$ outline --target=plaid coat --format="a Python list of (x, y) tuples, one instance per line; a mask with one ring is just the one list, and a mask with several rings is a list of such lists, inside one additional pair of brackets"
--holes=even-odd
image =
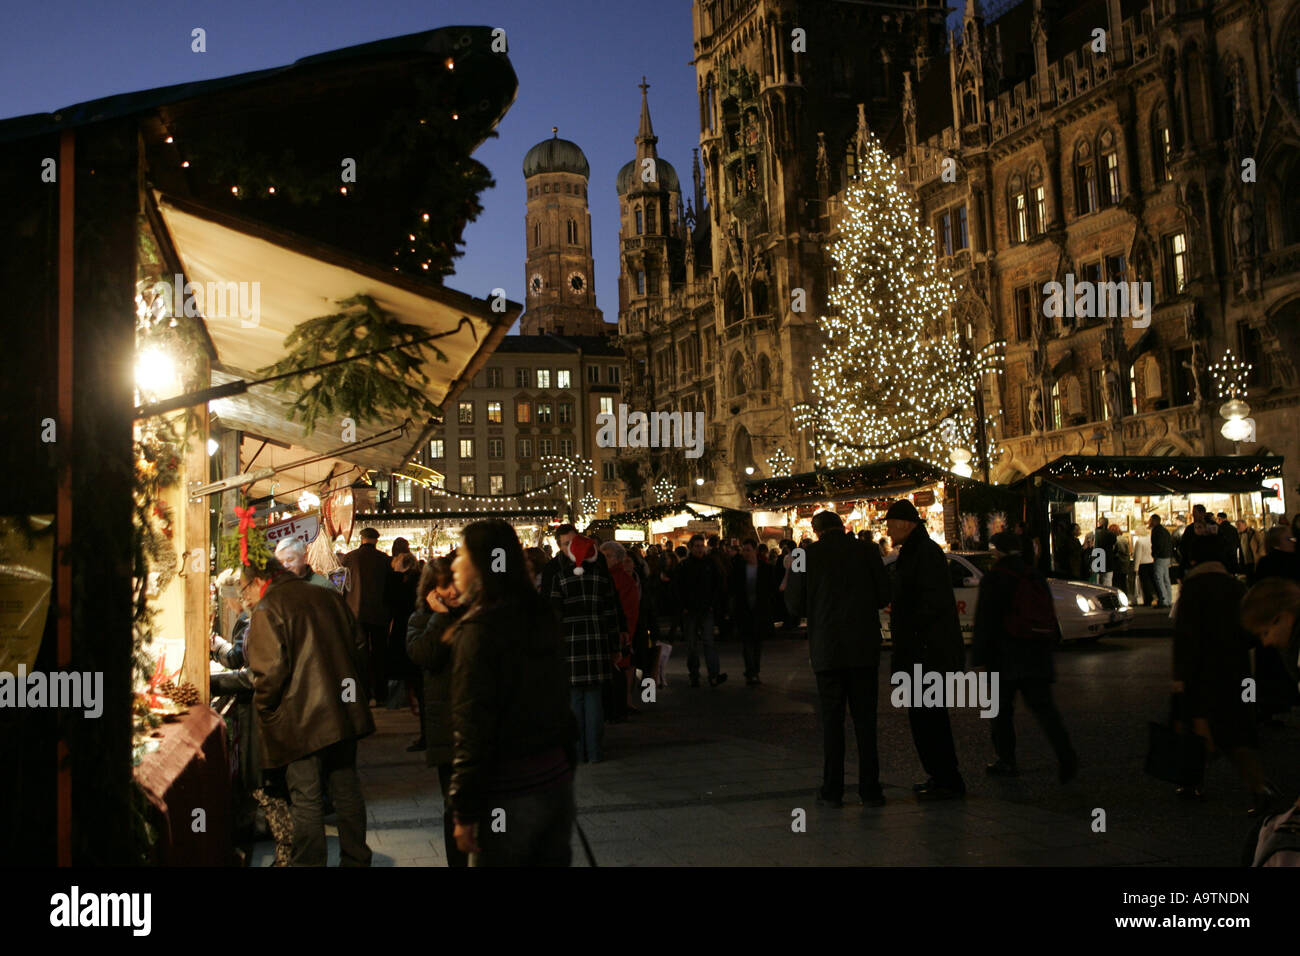
[(612, 658), (619, 650), (619, 618), (616, 591), (606, 563), (595, 556), (584, 563), (582, 576), (574, 573), (576, 566), (568, 554), (557, 555), (558, 567), (552, 579), (549, 599), (558, 617), (565, 642), (565, 655), (569, 665), (570, 685), (576, 687), (597, 686), (609, 679), (612, 669)]

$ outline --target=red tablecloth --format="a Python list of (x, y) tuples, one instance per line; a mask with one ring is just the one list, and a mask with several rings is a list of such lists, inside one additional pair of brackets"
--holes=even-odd
[[(177, 866), (224, 866), (232, 863), (231, 824), (231, 781), (224, 720), (213, 710), (205, 705), (195, 705), (176, 722), (161, 725), (161, 748), (143, 758), (134, 775), (154, 809), (150, 819), (157, 832), (155, 854), (158, 864)], [(201, 817), (193, 812), (197, 809), (205, 811)]]

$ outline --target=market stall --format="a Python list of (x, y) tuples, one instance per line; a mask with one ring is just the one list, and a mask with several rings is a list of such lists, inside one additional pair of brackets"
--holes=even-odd
[(686, 500), (674, 503), (666, 503), (636, 510), (609, 515), (595, 520), (586, 525), (584, 533), (597, 533), (605, 538), (627, 543), (654, 544), (673, 548), (686, 544), (695, 533), (724, 538), (745, 538), (755, 533), (747, 513), (710, 504)]
[[(20, 662), (30, 669), (103, 674), (102, 718), (86, 720), (0, 713), (0, 752), (29, 828), (7, 836), (0, 858), (45, 863), (138, 863), (150, 857), (147, 814), (185, 805), (198, 752), (204, 766), (223, 765), (226, 792), (201, 798), (208, 808), (229, 799), (230, 769), (209, 731), (208, 680), (216, 544), (244, 512), (263, 525), (318, 514), (322, 527), (366, 474), (398, 469), (422, 447), (441, 404), (455, 399), (523, 310), (503, 297), (481, 300), (442, 285), (490, 175), (471, 156), (514, 101), (516, 77), (488, 27), (454, 27), (385, 40), (307, 58), (287, 67), (117, 96), (0, 123), (0, 208), (8, 227), (0, 274), (17, 311), (30, 318), (13, 326), (6, 356), (26, 373), (0, 382), (13, 427), (4, 434), (13, 514), (54, 517), (50, 615)], [(29, 172), (57, 156), (58, 183), (34, 196)]]
[(1202, 504), (1211, 516), (1223, 512), (1232, 520), (1244, 519), (1249, 527), (1266, 528), (1274, 516), (1286, 514), (1282, 483), (1284, 458), (1277, 456), (1157, 457), (1123, 456), (1064, 456), (1051, 462), (1010, 487), (1025, 495), (1030, 504), (1031, 524), (1046, 553), (1056, 550), (1054, 544), (1062, 528), (1068, 534), (1078, 525), (1077, 539), (1083, 545), (1102, 517), (1133, 545), (1138, 537), (1146, 536), (1151, 515), (1158, 515), (1172, 533), (1190, 520), (1193, 507)]
[(754, 509), (753, 521), (762, 539), (771, 544), (785, 537), (797, 541), (814, 537), (810, 520), (820, 510), (833, 510), (842, 517), (850, 533), (868, 530), (876, 541), (886, 536), (884, 515), (892, 501), (909, 497), (924, 520), (927, 533), (938, 543), (953, 550), (976, 550), (986, 547), (989, 536), (1023, 518), (1023, 500), (1007, 490), (954, 474), (913, 459), (902, 459), (845, 468), (754, 480), (746, 483), (746, 499)]

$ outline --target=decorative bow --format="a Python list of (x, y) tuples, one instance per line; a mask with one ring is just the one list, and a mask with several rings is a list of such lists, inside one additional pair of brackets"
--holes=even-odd
[(238, 536), (239, 534), (241, 564), (249, 565), (248, 548), (248, 531), (254, 525), (255, 507), (242, 508), (235, 506), (234, 511), (239, 520)]

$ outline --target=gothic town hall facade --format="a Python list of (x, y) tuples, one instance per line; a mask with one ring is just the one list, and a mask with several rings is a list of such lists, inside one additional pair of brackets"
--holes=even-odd
[[(693, 12), (700, 137), (688, 188), (658, 156), (645, 90), (634, 158), (620, 175), (620, 340), (629, 364), (623, 397), (633, 409), (706, 412), (709, 452), (694, 462), (669, 449), (621, 467), (629, 502), (653, 503), (651, 482), (666, 475), (702, 500), (739, 505), (747, 479), (814, 468), (810, 436), (796, 428), (792, 407), (810, 399), (810, 370), (827, 293), (839, 201), (867, 129), (885, 145), (917, 198), (958, 293), (952, 316), (975, 348), (1005, 340), (1005, 370), (984, 380), (984, 402), (1000, 452), (989, 477), (1006, 483), (1066, 454), (1158, 455), (1285, 454), (1288, 491), (1300, 485), (1300, 7), (1298, 0), (1084, 0), (1028, 0), (987, 11), (971, 0), (959, 20), (926, 0), (911, 5), (781, 0), (695, 0)], [(1150, 316), (1046, 316), (1044, 285), (1071, 281), (1151, 283)], [(1235, 445), (1220, 435), (1220, 395), (1211, 369), (1229, 353), (1252, 366), (1246, 386), (1256, 440)], [(666, 172), (646, 182), (644, 159)]]

